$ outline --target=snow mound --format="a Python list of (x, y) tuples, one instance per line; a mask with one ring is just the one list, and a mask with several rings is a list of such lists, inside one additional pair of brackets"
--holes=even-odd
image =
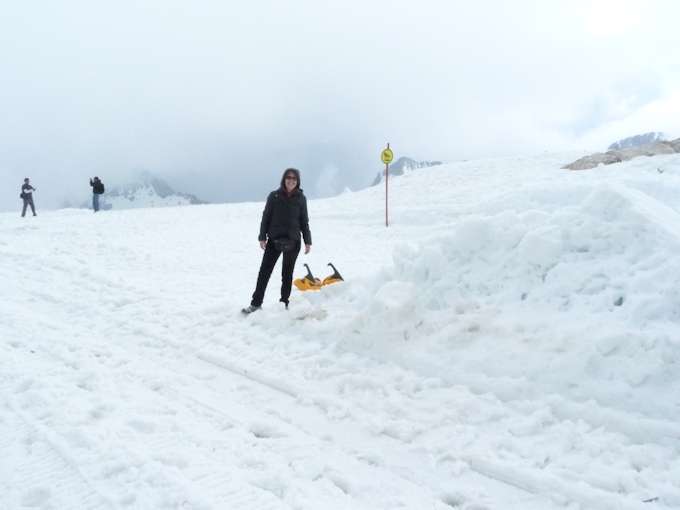
[[(603, 406), (666, 415), (680, 388), (680, 346), (671, 333), (680, 321), (680, 260), (659, 255), (680, 249), (680, 238), (650, 219), (637, 195), (604, 185), (583, 195), (581, 202), (549, 212), (541, 210), (507, 211), (490, 216), (470, 216), (452, 225), (448, 236), (433, 238), (422, 244), (403, 244), (394, 251), (392, 268), (384, 270), (366, 289), (345, 339), (345, 348), (372, 350), (375, 355), (425, 369), (445, 379), (477, 380), (477, 389), (515, 398), (541, 392), (567, 395), (578, 400), (594, 398)], [(434, 365), (425, 352), (437, 352), (441, 362)], [(610, 317), (603, 326), (602, 315)]]

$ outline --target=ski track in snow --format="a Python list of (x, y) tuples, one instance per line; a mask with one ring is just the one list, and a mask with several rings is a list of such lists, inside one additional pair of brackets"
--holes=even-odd
[[(531, 335), (492, 320), (494, 303), (457, 298), (454, 321), (403, 299), (414, 288), (398, 269), (411, 256), (400, 243), (421, 243), (425, 250), (454, 226), (486, 213), (491, 218), (456, 231), (459, 240), (495, 221), (493, 215), (519, 207), (557, 217), (588, 194), (582, 188), (595, 186), (607, 200), (625, 200), (651, 229), (661, 229), (680, 239), (675, 207), (646, 180), (636, 181), (630, 173), (647, 167), (633, 160), (619, 182), (611, 186), (612, 172), (559, 175), (567, 183), (558, 202), (552, 205), (556, 163), (504, 160), (471, 163), (406, 175), (394, 183), (393, 228), (379, 230), (379, 190), (310, 203), (315, 240), (313, 269), (332, 259), (348, 281), (315, 294), (295, 295), (290, 313), (276, 309), (277, 273), (272, 277), (264, 310), (246, 318), (237, 313), (252, 291), (260, 255), (254, 239), (262, 203), (85, 215), (80, 211), (45, 212), (31, 222), (0, 214), (0, 278), (5, 282), (0, 323), (0, 508), (250, 509), (375, 508), (443, 509), (672, 508), (680, 503), (677, 413), (662, 414), (653, 406), (648, 417), (634, 414), (628, 407), (570, 393), (559, 381), (537, 380), (502, 372), (502, 354), (481, 364), (464, 346), (496, 327), (499, 334)], [(451, 328), (463, 365), (449, 366), (443, 350), (428, 356), (426, 338), (442, 339)], [(509, 244), (519, 248), (532, 239), (534, 254), (550, 253), (551, 234)], [(495, 174), (510, 167), (516, 172), (515, 190), (500, 186)], [(680, 173), (678, 158), (666, 157), (666, 181)], [(437, 269), (437, 253), (423, 252), (414, 256)], [(603, 360), (619, 351), (602, 340)], [(401, 249), (395, 270), (384, 256)], [(542, 279), (549, 279), (555, 266), (546, 261)], [(443, 287), (433, 302), (451, 292)], [(536, 174), (544, 166), (550, 175)]]

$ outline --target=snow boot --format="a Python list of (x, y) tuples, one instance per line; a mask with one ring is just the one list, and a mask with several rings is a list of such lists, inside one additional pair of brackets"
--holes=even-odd
[(261, 306), (250, 305), (247, 307), (242, 309), (241, 312), (246, 315), (261, 309)]

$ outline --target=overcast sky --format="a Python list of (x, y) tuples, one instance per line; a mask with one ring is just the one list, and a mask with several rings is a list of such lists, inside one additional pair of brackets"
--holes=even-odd
[(549, 151), (602, 149), (619, 138), (656, 129), (680, 137), (680, 1), (524, 1), (516, 0), (440, 1), (251, 1), (246, 2), (149, 0), (107, 2), (28, 0), (4, 3), (0, 11), (0, 211), (19, 208), (18, 189), (24, 176), (32, 177), (38, 207), (57, 207), (66, 199), (84, 199), (89, 195), (88, 176), (98, 175), (109, 185), (122, 183), (139, 168), (155, 173), (177, 188), (210, 201), (263, 200), (288, 165), (302, 170), (303, 185), (310, 196), (322, 195), (340, 183), (355, 188), (368, 184), (380, 169), (379, 152), (388, 140), (398, 156), (449, 161), (489, 156), (526, 155)]

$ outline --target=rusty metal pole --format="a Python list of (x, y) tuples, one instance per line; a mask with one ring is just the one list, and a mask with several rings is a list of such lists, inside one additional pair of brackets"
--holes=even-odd
[[(385, 171), (385, 222), (387, 228), (389, 226), (388, 215), (388, 185), (389, 167), (389, 163), (385, 163), (386, 166)], [(389, 143), (387, 143), (387, 144), (387, 149), (391, 148)]]

